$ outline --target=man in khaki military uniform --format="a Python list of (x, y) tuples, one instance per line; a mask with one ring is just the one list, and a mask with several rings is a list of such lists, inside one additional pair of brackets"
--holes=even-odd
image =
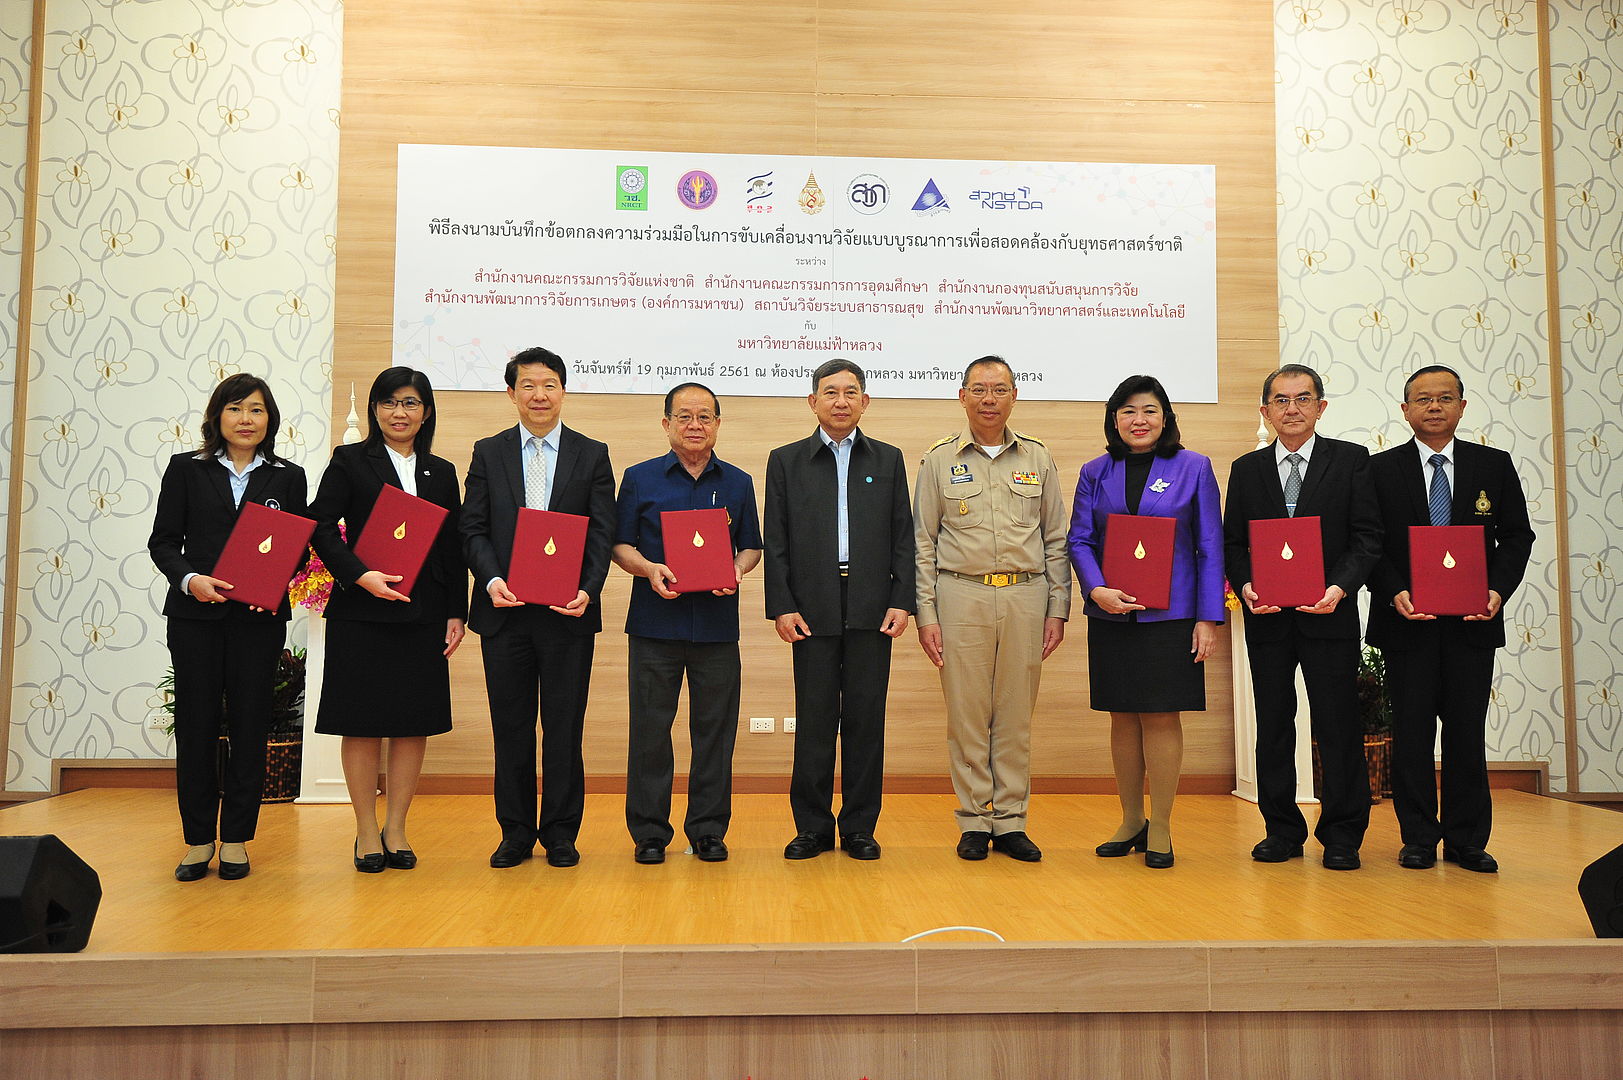
[(1043, 444), (1006, 427), (1017, 395), (1012, 369), (1000, 356), (985, 356), (969, 364), (958, 396), (969, 421), (964, 431), (937, 442), (924, 456), (917, 481), (914, 511), (917, 566), (918, 630), (922, 650), (941, 671), (947, 709), (951, 777), (961, 805), (956, 813), (961, 832), (956, 853), (965, 860), (984, 860), (991, 846), (1021, 861), (1038, 862), (1042, 853), (1025, 833), (1030, 784), (1030, 719), (1038, 689), (1042, 663), (1062, 641), (1070, 606), (1071, 572), (1066, 543), (1068, 526), (1066, 501), (1052, 457)]

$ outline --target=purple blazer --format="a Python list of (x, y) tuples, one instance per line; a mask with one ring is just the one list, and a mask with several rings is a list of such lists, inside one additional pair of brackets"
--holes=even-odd
[[(1137, 612), (1139, 622), (1193, 619), (1220, 623), (1225, 620), (1223, 532), (1218, 487), (1209, 457), (1182, 449), (1169, 458), (1155, 458), (1137, 511), (1140, 515), (1176, 518), (1170, 609)], [(1126, 622), (1128, 616), (1109, 614), (1088, 599), (1092, 589), (1106, 584), (1101, 570), (1105, 525), (1111, 513), (1128, 513), (1125, 490), (1125, 462), (1105, 454), (1085, 464), (1079, 473), (1067, 546), (1085, 602), (1083, 611), (1090, 617)]]

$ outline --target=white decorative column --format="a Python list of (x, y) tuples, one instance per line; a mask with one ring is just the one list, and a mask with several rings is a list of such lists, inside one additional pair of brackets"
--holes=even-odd
[[(1230, 617), (1233, 684), (1236, 787), (1231, 794), (1252, 802), (1257, 802), (1255, 755), (1256, 741), (1256, 718), (1243, 617), (1238, 611)], [(1305, 687), (1299, 668), (1296, 673), (1296, 693), (1298, 708), (1295, 720), (1296, 747), (1297, 803), (1316, 804), (1312, 789), (1312, 758), (1311, 729)], [(1268, 430), (1259, 418), (1257, 449), (1268, 446)]]
[[(312, 611), (308, 620), (307, 638), (306, 685), (300, 795), (295, 801), (300, 804), (349, 803), (349, 796), (342, 769), (340, 737), (317, 734), (314, 728), (323, 679), (325, 640), (325, 620)], [(355, 391), (352, 383), (350, 390), (350, 406), (342, 439), (343, 444), (349, 445), (362, 441), (355, 404)]]

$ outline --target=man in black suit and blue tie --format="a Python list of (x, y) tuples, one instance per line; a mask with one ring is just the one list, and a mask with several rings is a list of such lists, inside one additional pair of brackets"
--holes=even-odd
[[(539, 347), (517, 353), (505, 367), (506, 390), (517, 411), (518, 425), (475, 443), (460, 521), (464, 555), (475, 579), (468, 627), (480, 634), (494, 742), (494, 797), (503, 839), (490, 858), (491, 867), (508, 869), (530, 858), (539, 839), (550, 865), (569, 868), (580, 861), (576, 845), (584, 803), (583, 728), (595, 640), (603, 625), (598, 600), (606, 577), (614, 515), (614, 481), (606, 445), (561, 425), (567, 370), (561, 356)], [(506, 585), (520, 506), (589, 517), (577, 597), (567, 605), (543, 608), (522, 604)], [(536, 732), (538, 708), (541, 731), (541, 795), (538, 815), (536, 781)]]
[[(1425, 869), (1435, 866), (1437, 843), (1442, 840), (1444, 860), (1475, 872), (1494, 873), (1499, 865), (1486, 848), (1493, 820), (1485, 754), (1485, 726), (1496, 650), (1506, 644), (1502, 607), (1524, 576), (1534, 538), (1525, 496), (1511, 457), (1502, 450), (1454, 438), (1466, 405), (1463, 381), (1453, 369), (1436, 364), (1416, 371), (1405, 383), (1402, 411), (1416, 438), (1372, 457), (1371, 474), (1384, 527), (1383, 554), (1370, 577), (1371, 607), (1366, 640), (1384, 651), (1393, 716), (1393, 796), (1403, 842), (1398, 861), (1404, 868)], [(1484, 529), (1489, 594), (1484, 612), (1465, 616), (1436, 616), (1416, 610), (1411, 600), (1408, 528), (1414, 525), (1478, 525)], [(1441, 815), (1432, 753), (1441, 721)]]
[[(1356, 685), (1360, 646), (1357, 596), (1380, 553), (1380, 519), (1366, 476), (1369, 453), (1363, 446), (1318, 435), (1315, 427), (1327, 408), (1321, 377), (1310, 367), (1289, 363), (1267, 376), (1260, 411), (1277, 433), (1274, 443), (1236, 459), (1231, 469), (1224, 515), (1226, 572), (1243, 602), (1246, 639), (1257, 725), (1256, 768), (1258, 799), (1267, 834), (1251, 851), (1256, 861), (1275, 863), (1302, 856), (1307, 824), (1295, 801), (1296, 669), (1302, 670), (1322, 766), (1321, 812), (1314, 833), (1324, 849), (1323, 866), (1336, 871), (1360, 868), (1359, 849), (1369, 821), (1369, 792)], [(1249, 526), (1253, 520), (1298, 516), (1319, 518), (1325, 573), (1324, 594), (1315, 604), (1288, 610), (1261, 604), (1253, 587)]]

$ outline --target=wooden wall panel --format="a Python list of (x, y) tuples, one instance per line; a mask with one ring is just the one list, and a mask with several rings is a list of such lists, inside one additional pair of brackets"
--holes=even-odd
[[(345, 13), (345, 65), (335, 374), (335, 432), (341, 431), (351, 381), (361, 394), (388, 359), (392, 295), (396, 144), (422, 142), (719, 152), (1213, 163), (1218, 167), (1219, 403), (1181, 411), (1187, 445), (1211, 455), (1223, 482), (1229, 461), (1253, 445), (1257, 383), (1277, 363), (1272, 9), (1260, 0), (1072, 3), (1042, 0), (988, 20), (984, 8), (954, 0), (925, 9), (897, 0), (759, 5), (736, 0), (603, 4), (571, 0), (536, 8), (487, 0), (448, 0), (430, 10), (376, 0), (348, 0)], [(1087, 709), (1084, 626), (1078, 615), (1063, 648), (1047, 663), (1034, 734), (1034, 772), (1050, 776), (1109, 776), (1105, 718)], [(887, 771), (908, 777), (944, 775), (944, 720), (939, 682), (910, 633), (898, 642), (891, 687)], [(623, 775), (626, 719), (624, 616), (628, 579), (611, 569), (586, 734), (587, 770), (592, 775)], [(767, 451), (812, 427), (798, 384), (778, 399), (727, 399), (719, 452), (763, 481)], [(568, 399), (565, 423), (609, 441), (616, 469), (665, 451), (656, 397), (584, 394)], [(476, 638), (452, 662), (457, 731), (436, 740), (425, 767), (436, 774), (487, 773), (491, 742)], [(789, 653), (763, 620), (758, 572), (744, 586), (744, 714), (780, 718), (793, 711)], [(1187, 716), (1186, 774), (1232, 776), (1232, 692), (1225, 637), (1208, 670), (1208, 711)], [(1014, 425), (1048, 442), (1067, 478), (1101, 449), (1099, 403), (1022, 403)], [(911, 467), (934, 439), (962, 425), (956, 402), (880, 400), (864, 421), (865, 431), (902, 447)], [(514, 422), (505, 395), (458, 391), (441, 395), (438, 451), (463, 467), (474, 440)], [(787, 776), (792, 739), (742, 733), (734, 766), (739, 775)], [(1130, 372), (1157, 370), (1155, 356), (1077, 358)], [(678, 770), (688, 753), (678, 716)], [(494, 39), (507, 59), (491, 63)]]

